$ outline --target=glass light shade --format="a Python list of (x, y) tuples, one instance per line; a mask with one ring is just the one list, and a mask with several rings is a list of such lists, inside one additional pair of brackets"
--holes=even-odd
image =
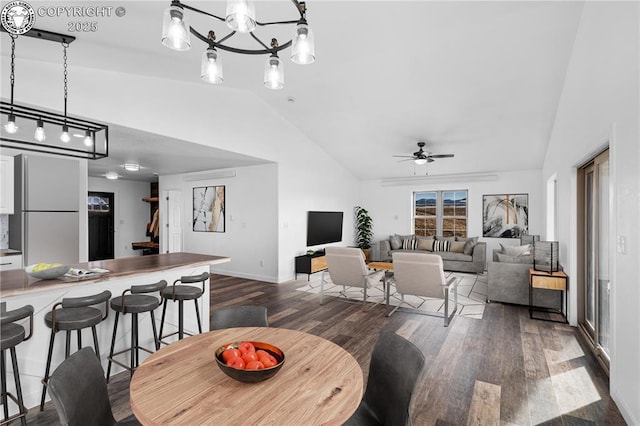
[(190, 35), (190, 27), (188, 21), (188, 16), (180, 6), (171, 6), (165, 10), (163, 18), (162, 35), (162, 41), (163, 45), (171, 49), (181, 51), (189, 50), (191, 46)]
[(68, 127), (67, 125), (63, 125), (61, 134), (60, 139), (62, 142), (67, 143), (70, 141), (70, 136), (68, 132)]
[(255, 7), (253, 3), (247, 0), (227, 0), (226, 17), (225, 21), (230, 29), (243, 33), (247, 33), (252, 31), (256, 28)]
[(306, 23), (299, 23), (296, 27), (291, 50), (291, 61), (297, 64), (312, 64), (315, 60), (315, 49), (313, 33)]
[(269, 57), (265, 64), (264, 79), (264, 83), (265, 87), (275, 90), (284, 88), (284, 71), (282, 63), (277, 56), (274, 55)]
[(217, 51), (213, 48), (209, 48), (203, 53), (201, 63), (201, 79), (206, 82), (214, 84), (221, 84), (223, 81), (223, 70), (221, 61)]
[(427, 163), (427, 159), (425, 158), (419, 158), (414, 160), (415, 164), (419, 165), (423, 165)]
[(89, 130), (87, 130), (86, 132), (85, 130), (84, 145), (89, 147), (90, 146), (93, 144), (93, 139)]
[(35, 140), (39, 142), (44, 142), (46, 139), (46, 135), (43, 126), (43, 121), (41, 120), (37, 120), (37, 126), (34, 135)]
[(118, 179), (119, 176), (118, 175), (116, 172), (107, 172), (105, 175), (106, 178), (111, 180), (115, 180)]
[(20, 128), (16, 125), (15, 120), (15, 115), (13, 114), (9, 114), (8, 118), (8, 122), (6, 123), (4, 127), (7, 132), (11, 134), (15, 134), (18, 130)]
[(139, 171), (140, 167), (139, 164), (135, 163), (125, 163), (124, 165), (124, 169), (128, 171), (132, 171), (134, 172)]

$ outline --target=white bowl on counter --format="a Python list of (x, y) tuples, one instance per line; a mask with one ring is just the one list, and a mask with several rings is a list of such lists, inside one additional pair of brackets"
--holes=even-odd
[(55, 279), (61, 277), (69, 271), (70, 267), (69, 265), (61, 265), (38, 271), (33, 271), (33, 268), (37, 265), (30, 265), (25, 268), (25, 272), (26, 272), (31, 276), (35, 278), (42, 279)]

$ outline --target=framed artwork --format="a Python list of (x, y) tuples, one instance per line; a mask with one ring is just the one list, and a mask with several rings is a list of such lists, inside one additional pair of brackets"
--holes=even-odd
[(193, 187), (193, 231), (200, 232), (225, 232), (225, 186), (208, 186), (204, 187)]
[(506, 238), (519, 238), (524, 234), (528, 234), (528, 194), (498, 194), (494, 195), (483, 195), (483, 237)]

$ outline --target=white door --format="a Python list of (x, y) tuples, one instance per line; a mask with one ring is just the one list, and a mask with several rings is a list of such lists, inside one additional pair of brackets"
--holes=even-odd
[(167, 217), (165, 222), (166, 226), (164, 249), (166, 253), (177, 252), (183, 251), (182, 242), (182, 194), (180, 190), (170, 190), (165, 192), (164, 199), (166, 203), (166, 207)]

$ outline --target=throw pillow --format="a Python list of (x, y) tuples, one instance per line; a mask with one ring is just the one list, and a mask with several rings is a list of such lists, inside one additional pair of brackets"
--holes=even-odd
[(456, 241), (456, 237), (454, 236), (450, 237), (437, 237), (435, 238), (439, 241), (443, 241), (454, 242)]
[(446, 252), (450, 250), (450, 242), (445, 240), (435, 240), (433, 246), (433, 250), (434, 252), (441, 251)]
[(496, 253), (499, 262), (510, 263), (518, 263), (517, 260), (518, 256), (506, 255), (508, 254), (500, 253)]
[(402, 249), (407, 250), (415, 250), (416, 248), (416, 240), (414, 239), (404, 239), (402, 242)]
[(527, 255), (531, 254), (531, 245), (527, 244), (528, 245), (518, 246), (504, 246), (500, 244), (502, 253), (511, 256)]
[(450, 251), (453, 252), (460, 253), (464, 253), (464, 249), (466, 244), (466, 242), (460, 241), (454, 241), (456, 242), (451, 242)]
[(468, 255), (472, 255), (473, 254), (473, 250), (475, 246), (478, 242), (478, 237), (472, 237), (470, 238), (464, 239), (465, 243), (464, 250), (463, 249), (464, 254)]
[(499, 262), (511, 263), (522, 264), (533, 264), (533, 255), (522, 255), (514, 256), (501, 253), (496, 253)]
[(391, 235), (389, 239), (390, 241), (390, 245), (392, 250), (396, 250), (401, 248), (402, 244), (402, 240), (400, 239), (399, 235), (395, 234), (396, 235)]
[(420, 250), (433, 251), (434, 238), (418, 238), (417, 241), (417, 249)]

